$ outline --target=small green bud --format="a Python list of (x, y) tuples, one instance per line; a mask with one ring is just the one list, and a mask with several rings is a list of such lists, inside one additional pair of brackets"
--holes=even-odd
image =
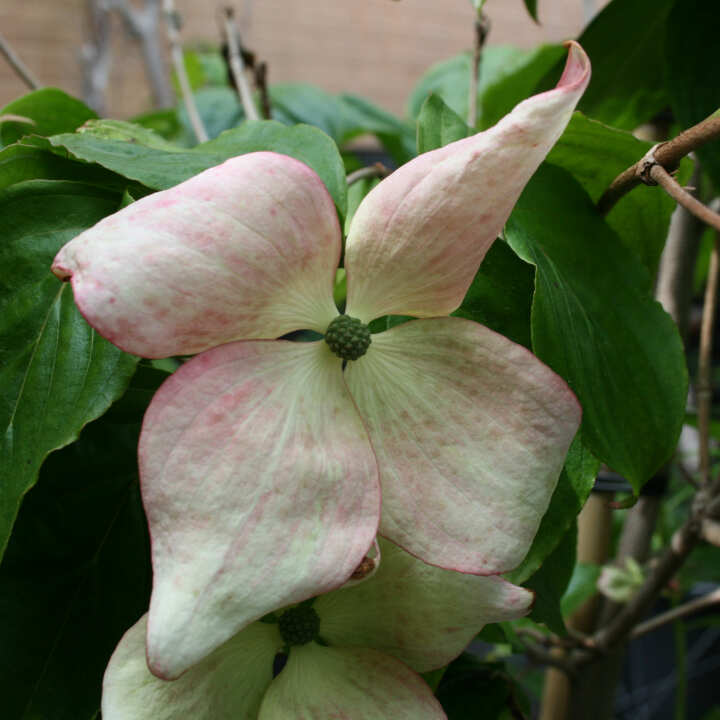
[(300, 605), (286, 611), (279, 617), (278, 624), (279, 631), (287, 646), (296, 646), (306, 644), (316, 639), (318, 635), (320, 626), (320, 619), (317, 613), (311, 606), (304, 605)]
[(346, 315), (340, 315), (333, 320), (328, 327), (325, 334), (325, 340), (334, 354), (344, 360), (356, 360), (366, 353), (371, 342), (371, 336), (368, 326), (363, 324), (360, 320)]

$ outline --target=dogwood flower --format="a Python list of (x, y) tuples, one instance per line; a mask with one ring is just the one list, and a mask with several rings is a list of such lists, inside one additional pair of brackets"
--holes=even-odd
[[(146, 616), (126, 633), (109, 662), (103, 685), (102, 715), (105, 720), (174, 720), (185, 717), (195, 720), (286, 720), (300, 717), (310, 720), (345, 717), (361, 720), (440, 720), (446, 717), (430, 689), (416, 673), (442, 667), (459, 654), (484, 624), (523, 616), (532, 604), (532, 593), (495, 577), (480, 577), (439, 569), (422, 563), (391, 543), (381, 540), (383, 561), (374, 577), (356, 586), (338, 590), (282, 612), (277, 623), (254, 622), (176, 680), (167, 682), (151, 675), (145, 660)], [(281, 652), (288, 653), (287, 664), (273, 680), (274, 659)]]
[[(333, 286), (343, 241), (334, 205), (322, 181), (307, 165), (289, 157), (263, 151), (236, 157), (171, 189), (141, 199), (82, 233), (59, 252), (52, 271), (72, 283), (77, 306), (92, 326), (122, 349), (148, 358), (196, 354), (162, 385), (146, 413), (139, 448), (142, 493), (151, 533), (154, 582), (148, 620), (147, 654), (153, 674), (174, 679), (264, 614), (341, 586), (361, 561), (378, 531), (429, 564), (487, 576), (511, 569), (523, 559), (545, 511), (580, 419), (580, 407), (566, 383), (524, 348), (474, 322), (446, 316), (459, 306), (484, 256), (501, 229), (523, 187), (562, 132), (589, 79), (589, 60), (574, 42), (558, 87), (522, 102), (494, 128), (420, 156), (394, 172), (367, 195), (354, 216), (346, 243), (347, 315), (340, 315), (333, 301)], [(386, 314), (418, 318), (371, 337), (366, 324)], [(276, 339), (299, 328), (326, 334), (316, 343)]]

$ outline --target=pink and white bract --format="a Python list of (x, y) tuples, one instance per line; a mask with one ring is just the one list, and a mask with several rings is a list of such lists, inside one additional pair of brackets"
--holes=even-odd
[(533, 594), (495, 577), (478, 577), (439, 569), (422, 563), (390, 543), (381, 541), (383, 561), (377, 573), (364, 583), (319, 597), (312, 605), (320, 618), (319, 636), (326, 646), (312, 642), (290, 648), (288, 662), (280, 674), (273, 680), (273, 659), (285, 646), (277, 625), (257, 622), (244, 629), (178, 679), (168, 682), (151, 676), (145, 660), (145, 617), (126, 633), (112, 657), (104, 678), (102, 712), (103, 720), (175, 720), (186, 717), (195, 720), (285, 720), (302, 717), (311, 720), (346, 717), (356, 720), (440, 720), (446, 717), (430, 689), (417, 674), (444, 666), (460, 653), (485, 623), (515, 619), (528, 612)]
[(305, 328), (323, 333), (338, 313), (331, 294), (343, 242), (333, 202), (318, 175), (297, 160), (265, 151), (236, 157), (173, 188), (139, 200), (80, 235), (60, 251), (52, 269), (59, 278), (71, 279), (78, 308), (99, 332), (125, 350), (148, 358), (198, 353), (163, 384), (146, 414), (139, 451), (142, 491), (152, 539), (154, 586), (148, 619), (147, 648), (149, 667), (160, 678), (176, 678), (267, 612), (340, 587), (360, 563), (378, 531), (427, 563), (472, 574), (492, 575), (514, 568), (525, 555), (544, 513), (580, 419), (580, 406), (566, 384), (528, 351), (476, 323), (446, 315), (459, 306), (487, 250), (498, 235), (524, 185), (560, 135), (589, 80), (589, 60), (579, 45), (571, 42), (566, 68), (557, 88), (524, 101), (492, 129), (415, 158), (369, 192), (353, 218), (344, 256), (348, 287), (347, 314), (366, 322), (389, 313), (419, 318), (374, 336), (367, 354), (345, 367), (324, 341), (303, 343), (274, 339)]

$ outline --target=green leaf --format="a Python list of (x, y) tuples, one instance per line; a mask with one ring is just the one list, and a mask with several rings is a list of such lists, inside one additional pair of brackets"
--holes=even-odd
[[(665, 56), (668, 88), (673, 112), (682, 129), (687, 129), (714, 113), (720, 105), (717, 79), (720, 75), (720, 54), (717, 47), (718, 25), (718, 7), (716, 3), (705, 0), (684, 0), (675, 4), (668, 18)], [(698, 155), (703, 166), (712, 179), (716, 193), (720, 191), (720, 140), (715, 140), (698, 149)]]
[(565, 635), (566, 631), (561, 611), (561, 599), (565, 593), (573, 573), (576, 559), (577, 531), (577, 525), (573, 524), (570, 530), (566, 532), (561, 541), (550, 556), (546, 559), (541, 568), (530, 577), (524, 586), (535, 592), (535, 601), (529, 617), (536, 622), (543, 623), (553, 632), (559, 635)]
[[(447, 105), (461, 117), (466, 118), (468, 114), (468, 107), (472, 60), (469, 53), (463, 53), (432, 66), (421, 79), (412, 92), (408, 102), (408, 115), (416, 120), (427, 97), (432, 93), (439, 95)], [(522, 50), (511, 46), (487, 46), (483, 51), (479, 68), (478, 87), (478, 94), (481, 99), (486, 88), (495, 83), (517, 59), (525, 54)]]
[[(630, 133), (614, 129), (575, 113), (563, 135), (548, 156), (547, 161), (568, 170), (583, 187), (593, 201), (596, 203), (615, 177), (643, 157), (651, 147), (651, 143), (640, 141)], [(655, 275), (675, 204), (669, 196), (655, 188), (641, 185), (623, 197), (614, 207), (607, 217), (607, 222), (650, 271), (651, 276)], [(678, 179), (682, 184), (690, 177), (691, 163), (687, 160), (682, 163)]]
[(482, 130), (491, 127), (523, 100), (533, 95), (539, 82), (557, 65), (564, 63), (568, 51), (561, 45), (542, 45), (532, 50), (520, 52), (511, 56), (497, 71), (492, 78), (488, 78), (481, 90), (478, 103), (478, 125)]
[(532, 266), (524, 262), (501, 240), (497, 240), (487, 253), (461, 305), (452, 315), (469, 319), (480, 323), (529, 348), (531, 344), (530, 319), (534, 279), (534, 270)]
[(147, 609), (151, 579), (147, 525), (140, 498), (136, 456), (141, 414), (134, 416), (132, 424), (113, 424), (105, 418), (86, 426), (77, 442), (51, 456), (42, 468), (38, 484), (27, 495), (0, 570), (0, 688), (3, 699), (3, 716), (9, 718), (67, 720), (91, 720), (99, 712), (102, 675), (110, 656), (125, 630)]
[(548, 556), (555, 550), (582, 508), (592, 489), (600, 464), (582, 443), (582, 433), (578, 433), (571, 446), (562, 472), (548, 508), (543, 518), (530, 550), (520, 566), (506, 576), (512, 583), (521, 584), (537, 571)]
[(189, 150), (169, 151), (147, 146), (137, 142), (100, 138), (90, 133), (63, 134), (51, 137), (46, 141), (35, 139), (32, 143), (37, 146), (47, 142), (52, 147), (68, 151), (77, 159), (96, 163), (125, 177), (139, 182), (153, 189), (167, 189), (233, 156), (256, 151), (272, 151), (291, 156), (303, 161), (317, 172), (327, 187), (342, 215), (346, 212), (347, 188), (342, 160), (336, 146), (329, 137), (316, 128), (305, 125), (287, 127), (275, 121), (258, 121), (223, 133), (218, 137)]
[(433, 150), (469, 136), (473, 131), (438, 95), (430, 94), (422, 107), (417, 122), (417, 149), (419, 154)]
[(485, 720), (504, 720), (513, 716), (507, 714), (509, 707), (518, 710), (518, 706), (525, 704), (522, 692), (516, 685), (501, 663), (493, 662), (484, 662), (471, 653), (463, 653), (449, 665), (444, 674), (436, 694), (449, 720), (466, 720), (478, 718)]
[(169, 108), (147, 112), (132, 118), (131, 122), (135, 124), (149, 129), (160, 135), (166, 139), (172, 139), (176, 137), (180, 131), (180, 125), (177, 112), (174, 108)]
[(184, 149), (170, 142), (155, 132), (138, 124), (121, 120), (105, 119), (89, 120), (84, 124), (79, 133), (107, 139), (125, 141), (131, 143), (138, 143), (147, 147), (173, 152)]
[[(243, 122), (245, 117), (243, 109), (237, 93), (232, 87), (207, 87), (198, 90), (193, 94), (198, 111), (209, 138), (215, 138), (225, 131), (240, 126)], [(183, 133), (180, 138), (181, 144), (188, 146), (197, 146), (197, 140), (184, 103), (181, 103), (177, 110), (179, 122), (183, 129)]]
[(3, 243), (0, 247), (0, 266), (9, 269), (0, 280), (0, 334), (3, 338), (0, 354), (0, 426), (3, 438), (0, 448), (0, 557), (4, 551), (23, 496), (36, 480), (39, 469), (47, 454), (73, 441), (86, 423), (100, 416), (125, 389), (135, 367), (136, 358), (122, 352), (96, 334), (87, 324), (75, 307), (70, 286), (59, 281), (49, 271), (53, 257), (66, 242), (117, 208), (120, 196), (102, 189), (77, 183), (53, 181), (27, 181), (0, 192), (0, 214), (4, 219)]
[(596, 585), (602, 569), (599, 565), (591, 563), (577, 563), (567, 588), (561, 600), (561, 606), (563, 617), (568, 617), (573, 613), (584, 603), (597, 592)]
[[(639, 125), (650, 120), (667, 105), (667, 97), (663, 74), (663, 65), (667, 14), (674, 0), (613, 0), (597, 15), (578, 40), (588, 54), (593, 64), (593, 71), (590, 84), (579, 104), (579, 109), (593, 118), (622, 129), (633, 130)], [(670, 26), (672, 34), (678, 33), (678, 28)], [(695, 38), (687, 36), (688, 42), (695, 42)]]
[(532, 312), (532, 337), (534, 353), (569, 382), (583, 408), (583, 441), (595, 456), (626, 477), (636, 492), (673, 453), (683, 420), (687, 386), (687, 377), (682, 344), (672, 320), (650, 296), (650, 279), (645, 269), (611, 231), (579, 184), (564, 170), (545, 164), (530, 180), (506, 226), (506, 239), (518, 256), (536, 266), (536, 287)]
[(22, 181), (34, 179), (63, 179), (79, 181), (113, 190), (120, 193), (128, 186), (128, 180), (103, 168), (72, 160), (49, 151), (19, 143), (0, 150), (0, 190)]
[(527, 11), (534, 20), (538, 23), (537, 0), (523, 0)]
[(340, 94), (343, 105), (347, 124), (350, 129), (349, 134), (342, 140), (345, 142), (355, 135), (366, 133), (373, 134), (379, 139), (383, 146), (398, 164), (403, 164), (417, 155), (414, 126), (401, 120), (395, 116), (371, 103), (367, 99), (351, 94)]
[(0, 124), (0, 145), (10, 145), (26, 134), (47, 136), (65, 132), (72, 132), (87, 120), (97, 117), (96, 113), (86, 106), (80, 101), (55, 88), (43, 88), (32, 92), (10, 103), (0, 110), (0, 114), (15, 114), (32, 119), (35, 124), (30, 126), (24, 123), (8, 122)]

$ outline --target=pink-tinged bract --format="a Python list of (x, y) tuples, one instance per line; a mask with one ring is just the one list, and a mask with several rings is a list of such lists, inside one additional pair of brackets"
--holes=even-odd
[(380, 532), (427, 562), (465, 572), (492, 574), (508, 571), (522, 561), (548, 505), (569, 446), (580, 422), (580, 407), (565, 383), (527, 350), (479, 324), (458, 317), (414, 320), (377, 335), (362, 362), (352, 363), (346, 371), (347, 383), (367, 425), (381, 471), (383, 502)]
[(365, 431), (342, 378), (341, 363), (322, 342), (248, 341), (228, 344), (202, 354), (185, 364), (161, 387), (145, 417), (139, 452), (143, 499), (151, 530), (154, 583), (148, 625), (148, 657), (152, 670), (161, 677), (174, 678), (254, 620), (279, 607), (340, 586), (361, 561), (375, 538), (380, 501), (375, 459)]
[(416, 673), (445, 664), (458, 656), (486, 622), (519, 618), (529, 610), (533, 593), (496, 578), (485, 578), (443, 570), (422, 563), (388, 541), (380, 539), (384, 561), (372, 579), (317, 597), (313, 605), (319, 617), (319, 634), (326, 646), (314, 643), (290, 647), (287, 664), (273, 680), (275, 652), (287, 651), (276, 624), (257, 622), (245, 628), (174, 681), (164, 681), (151, 674), (145, 661), (144, 639), (146, 619), (142, 618), (121, 640), (110, 661), (104, 677), (102, 710), (104, 720), (167, 720), (190, 717), (194, 720), (323, 720), (348, 717), (357, 720), (439, 720), (446, 717), (429, 688)]
[(58, 253), (52, 268), (57, 276), (71, 280), (77, 305), (92, 326), (112, 342), (131, 353), (146, 357), (193, 354), (236, 339), (275, 338), (293, 330), (312, 329), (322, 332), (338, 313), (332, 301), (332, 290), (341, 244), (340, 230), (333, 202), (319, 177), (302, 162), (275, 153), (261, 152), (235, 157), (171, 189), (144, 198), (105, 219), (70, 242)]
[(523, 101), (492, 128), (413, 159), (386, 178), (366, 196), (353, 217), (348, 236), (345, 259), (348, 281), (347, 313), (366, 322), (387, 314), (421, 317), (447, 315), (459, 306), (480, 264), (505, 223), (524, 186), (565, 129), (574, 108), (590, 78), (589, 60), (579, 44), (572, 42), (563, 78), (555, 89)]

